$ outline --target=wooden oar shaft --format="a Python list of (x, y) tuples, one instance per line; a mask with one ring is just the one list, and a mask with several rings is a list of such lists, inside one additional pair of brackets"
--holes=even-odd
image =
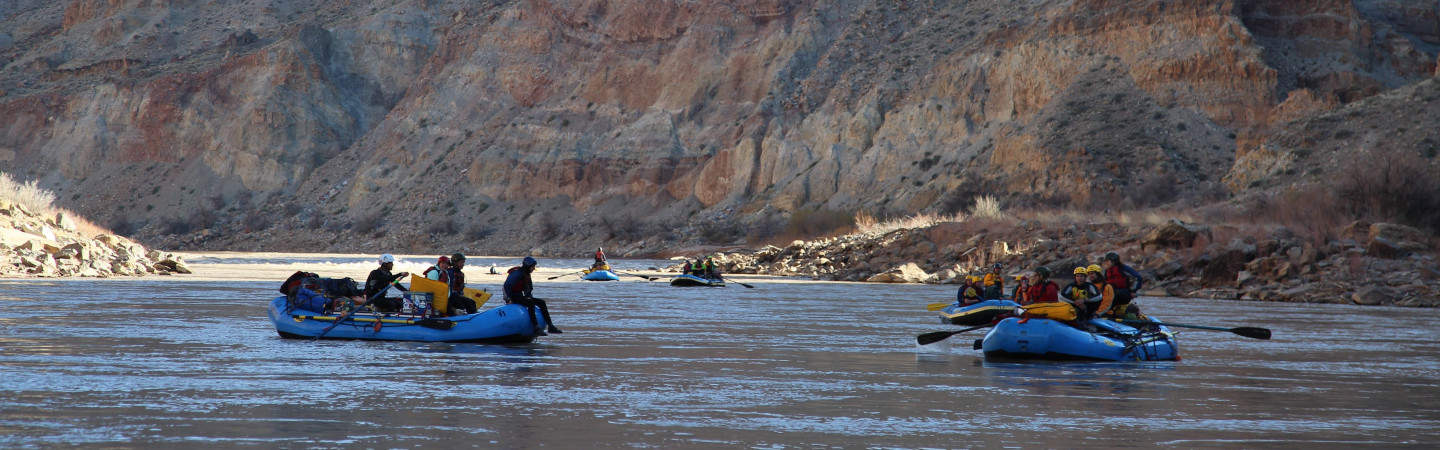
[[(373, 323), (378, 321), (382, 323), (405, 324), (416, 324), (417, 320), (401, 319), (390, 319), (370, 317), (352, 317), (346, 320), (357, 322)], [(342, 319), (337, 316), (318, 316), (292, 315), (292, 318), (303, 320), (334, 321)]]

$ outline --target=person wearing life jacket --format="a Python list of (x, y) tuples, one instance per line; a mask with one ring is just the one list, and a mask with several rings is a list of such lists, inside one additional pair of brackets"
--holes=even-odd
[(968, 276), (957, 292), (957, 302), (961, 305), (972, 305), (981, 301), (981, 290), (976, 285), (977, 276)]
[(437, 263), (426, 269), (423, 273), (424, 277), (428, 279), (448, 283), (449, 278), (448, 274), (450, 267), (450, 257), (442, 255), (438, 257)]
[(1089, 281), (1088, 272), (1086, 267), (1081, 266), (1074, 269), (1074, 280), (1061, 290), (1061, 295), (1077, 308), (1083, 318), (1090, 318), (1099, 305), (1100, 299), (1100, 292)]
[(401, 298), (387, 298), (381, 293), (387, 290), (395, 280), (402, 278), (409, 274), (404, 272), (392, 275), (395, 259), (392, 254), (382, 254), (379, 259), (379, 267), (371, 271), (367, 278), (363, 294), (366, 299), (372, 299), (369, 306), (377, 312), (398, 312), (403, 304)]
[(1109, 315), (1117, 317), (1135, 316), (1137, 319), (1140, 315), (1139, 308), (1132, 304), (1133, 294), (1141, 289), (1143, 282), (1143, 277), (1134, 269), (1122, 263), (1118, 254), (1114, 252), (1108, 252), (1101, 263), (1104, 270), (1103, 275), (1104, 283), (1112, 288), (1114, 293), (1113, 306), (1109, 311)]
[(607, 259), (605, 253), (603, 252), (603, 248), (598, 248), (594, 255), (594, 262), (591, 268), (593, 270), (609, 270)]
[(705, 278), (710, 279), (719, 279), (720, 275), (716, 267), (712, 257), (707, 257), (704, 262), (704, 268)]
[(508, 275), (502, 289), (505, 301), (509, 303), (518, 304), (526, 307), (533, 328), (539, 331), (537, 319), (533, 311), (535, 307), (539, 308), (541, 315), (549, 327), (545, 330), (549, 333), (559, 334), (564, 332), (556, 327), (551, 319), (546, 302), (533, 296), (533, 283), (530, 275), (538, 267), (538, 262), (532, 257), (527, 256), (522, 260), (522, 265), (508, 270)]
[(1017, 284), (1011, 296), (1012, 300), (1018, 303), (1025, 303), (1025, 298), (1030, 287), (1030, 278), (1025, 275), (1016, 275)]
[(1036, 269), (1037, 280), (1034, 285), (1030, 286), (1027, 291), (1024, 302), (1020, 302), (1022, 305), (1045, 302), (1054, 302), (1058, 301), (1059, 286), (1050, 280), (1051, 272), (1047, 267), (1042, 266)]
[(685, 275), (691, 275), (693, 271), (693, 267), (691, 262), (687, 259), (684, 264), (680, 272)]
[(985, 275), (982, 282), (984, 289), (983, 294), (983, 298), (988, 299), (999, 299), (1003, 297), (1003, 276), (1001, 272), (1004, 266), (1000, 263), (995, 263), (992, 267), (990, 272)]
[(474, 300), (466, 296), (464, 292), (465, 284), (465, 276), (463, 269), (466, 259), (462, 253), (455, 253), (449, 257), (449, 268), (444, 275), (449, 286), (448, 303), (448, 315), (473, 314), (477, 312), (478, 308)]

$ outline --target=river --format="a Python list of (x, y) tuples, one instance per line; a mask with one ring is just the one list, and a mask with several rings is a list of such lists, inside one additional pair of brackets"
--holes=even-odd
[[(0, 292), (0, 447), (453, 447), (999, 447), (1159, 446), (1164, 447), (1433, 446), (1440, 441), (1440, 314), (1438, 310), (1140, 298), (1150, 315), (1188, 323), (1272, 328), (1276, 337), (1268, 342), (1201, 330), (1180, 333), (1182, 361), (1160, 363), (989, 363), (969, 347), (980, 331), (921, 348), (914, 335), (947, 329), (923, 306), (953, 297), (952, 287), (842, 283), (736, 276), (756, 288), (673, 288), (663, 281), (581, 282), (570, 276), (545, 280), (583, 266), (586, 260), (543, 260), (535, 295), (549, 300), (555, 320), (565, 333), (514, 346), (279, 339), (263, 310), (281, 280), (296, 268), (362, 279), (372, 266), (367, 257), (349, 255), (191, 254), (195, 275), (101, 280), (2, 280)], [(470, 285), (497, 289), (502, 277), (484, 274), (492, 261), (505, 268), (516, 259), (471, 258)], [(618, 269), (644, 271), (662, 261), (614, 261)], [(411, 256), (399, 268), (414, 271), (428, 265)]]

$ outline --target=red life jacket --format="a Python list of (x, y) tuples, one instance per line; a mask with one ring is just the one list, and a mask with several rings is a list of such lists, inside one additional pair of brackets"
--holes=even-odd
[(1052, 281), (1047, 280), (1043, 283), (1031, 286), (1028, 291), (1026, 297), (1027, 303), (1051, 302), (1058, 301), (1058, 296), (1059, 290), (1058, 286)]
[(1104, 271), (1104, 277), (1105, 283), (1112, 286), (1116, 289), (1130, 289), (1130, 281), (1119, 264), (1115, 264)]

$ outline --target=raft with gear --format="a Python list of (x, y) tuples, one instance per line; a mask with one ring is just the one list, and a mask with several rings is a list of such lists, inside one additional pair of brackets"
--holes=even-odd
[(1164, 326), (1148, 325), (1139, 328), (1106, 319), (1097, 319), (1078, 322), (1074, 325), (1051, 319), (1009, 317), (998, 322), (983, 339), (975, 341), (975, 349), (983, 351), (987, 360), (1078, 360), (1101, 361), (1171, 361), (1179, 359), (1178, 348), (1174, 333)]
[(709, 279), (689, 274), (681, 274), (672, 279), (671, 286), (688, 287), (722, 287), (726, 285), (723, 279)]
[(358, 313), (342, 318), (344, 314), (326, 313), (289, 307), (286, 296), (276, 297), (269, 305), (268, 313), (279, 335), (284, 338), (308, 339), (323, 335), (323, 339), (408, 341), (470, 343), (527, 343), (544, 334), (541, 330), (547, 325), (539, 315), (538, 309), (532, 308), (540, 327), (533, 326), (524, 306), (511, 304), (476, 313), (442, 318), (401, 315), (379, 315), (371, 313)]
[(1013, 301), (1000, 299), (982, 301), (971, 305), (954, 304), (941, 309), (938, 313), (942, 323), (966, 326), (974, 326), (992, 323), (1001, 317), (1013, 313), (1020, 305)]
[(602, 269), (600, 270), (588, 270), (582, 275), (581, 279), (588, 281), (619, 281), (620, 277), (615, 273), (607, 269)]

